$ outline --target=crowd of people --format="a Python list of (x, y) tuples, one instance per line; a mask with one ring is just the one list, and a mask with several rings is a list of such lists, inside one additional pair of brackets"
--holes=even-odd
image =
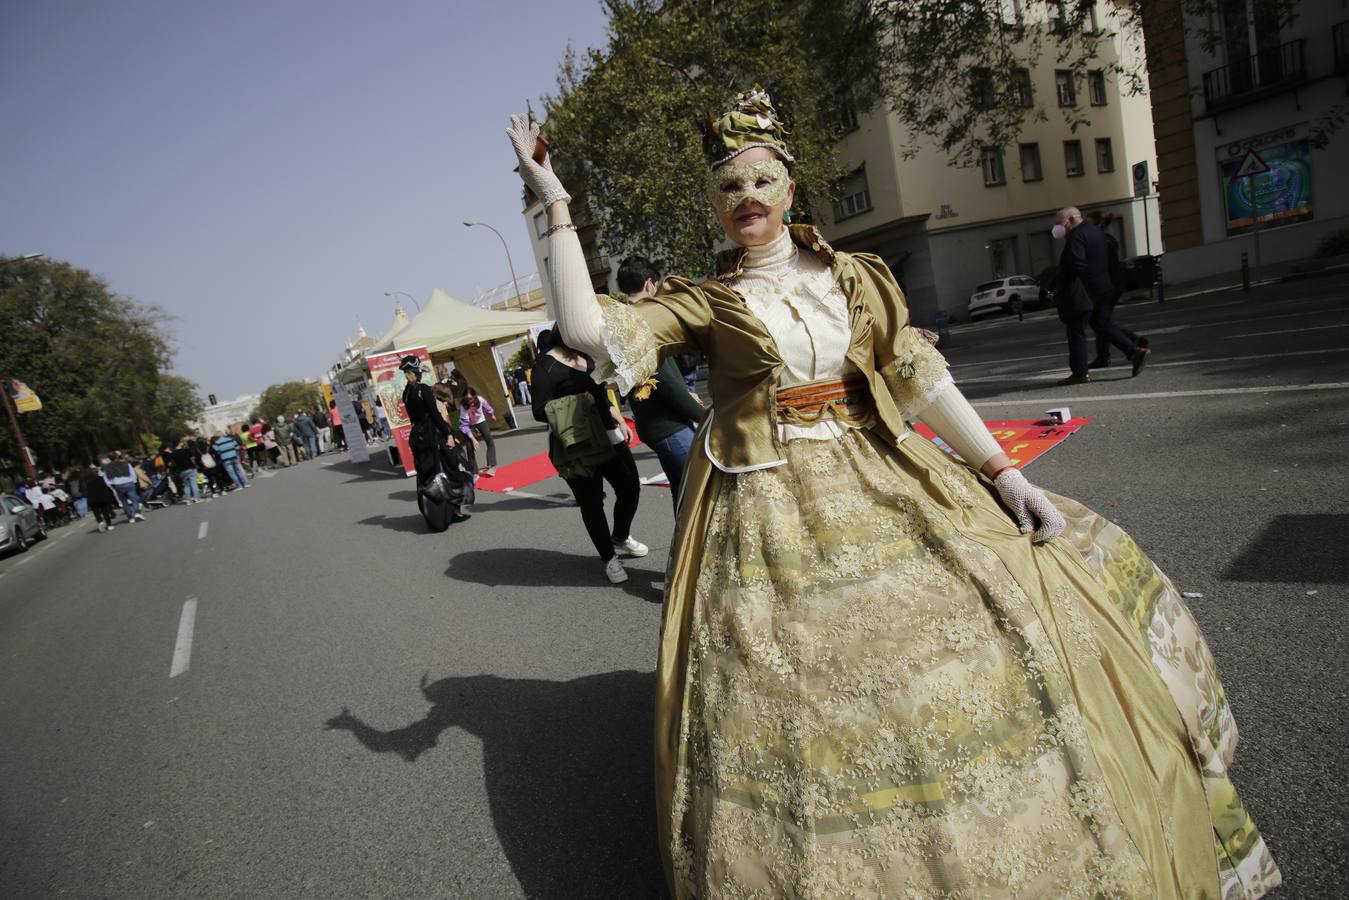
[[(46, 528), (60, 527), (93, 516), (101, 534), (114, 530), (117, 510), (124, 515), (123, 525), (143, 521), (147, 510), (182, 504), (191, 505), (249, 489), (260, 471), (286, 467), (346, 448), (335, 403), (327, 408), (297, 409), (290, 419), (279, 414), (273, 423), (258, 417), (206, 436), (189, 435), (148, 455), (115, 450), (99, 458), (97, 465), (67, 468), (59, 472), (40, 472), (16, 486), (15, 494), (33, 508)], [(386, 417), (378, 399), (368, 412), (364, 404), (356, 406), (357, 420), (368, 441), (390, 435)]]

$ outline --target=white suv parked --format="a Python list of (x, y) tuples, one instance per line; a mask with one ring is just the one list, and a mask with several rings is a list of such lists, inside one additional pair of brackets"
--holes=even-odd
[(980, 315), (998, 310), (1011, 312), (1015, 310), (1014, 303), (1019, 303), (1024, 307), (1038, 302), (1038, 282), (1030, 276), (1010, 276), (1005, 278), (984, 283), (977, 286), (971, 296), (968, 305), (968, 313), (971, 321)]

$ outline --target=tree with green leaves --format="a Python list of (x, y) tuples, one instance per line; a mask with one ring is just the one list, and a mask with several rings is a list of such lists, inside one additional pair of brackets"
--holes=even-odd
[(284, 415), (290, 420), (299, 409), (312, 410), (323, 404), (322, 394), (318, 384), (314, 382), (298, 381), (291, 381), (267, 387), (261, 394), (259, 402), (250, 414), (250, 418), (261, 418), (269, 422), (275, 422), (278, 416)]
[[(906, 154), (932, 148), (956, 166), (976, 164), (981, 146), (1014, 144), (1026, 123), (1060, 115), (1071, 128), (1089, 123), (1090, 106), (1024, 105), (1018, 74), (1048, 56), (1080, 78), (1090, 69), (1105, 70), (1127, 90), (1145, 89), (1144, 28), (1195, 30), (1205, 45), (1220, 39), (1216, 0), (942, 0), (602, 0), (608, 17), (607, 45), (579, 55), (569, 51), (561, 64), (556, 93), (544, 99), (554, 167), (574, 196), (573, 213), (579, 223), (597, 222), (611, 256), (636, 250), (661, 261), (664, 271), (704, 274), (721, 233), (704, 202), (706, 167), (696, 122), (706, 113), (719, 114), (736, 93), (756, 82), (766, 88), (791, 133), (799, 222), (836, 197), (842, 171), (834, 149), (849, 114), (889, 108), (907, 128)], [(1284, 23), (1295, 17), (1299, 0), (1255, 0), (1263, 20)], [(1121, 34), (1126, 52), (1113, 51)]]
[[(177, 435), (198, 406), (193, 383), (165, 373), (172, 358), (164, 311), (116, 295), (101, 278), (68, 263), (45, 259), (0, 260), (0, 377), (22, 378), (41, 397), (43, 409), (22, 415), (19, 421), (40, 468), (53, 469), (91, 460), (101, 451), (142, 447), (142, 434)], [(6, 427), (0, 435), (0, 456), (18, 460), (13, 437)]]

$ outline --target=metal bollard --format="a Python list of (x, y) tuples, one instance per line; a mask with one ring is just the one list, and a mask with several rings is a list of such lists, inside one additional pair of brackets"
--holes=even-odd
[(936, 330), (939, 337), (938, 347), (944, 349), (951, 346), (951, 339), (948, 324), (948, 315), (944, 309), (939, 309), (936, 313)]
[(1243, 292), (1249, 293), (1251, 289), (1251, 285), (1249, 261), (1247, 252), (1241, 252), (1241, 265), (1242, 287)]

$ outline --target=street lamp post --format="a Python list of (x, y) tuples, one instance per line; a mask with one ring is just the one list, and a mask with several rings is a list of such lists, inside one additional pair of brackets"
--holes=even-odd
[(478, 225), (488, 228), (494, 232), (501, 241), (506, 254), (514, 288), (517, 307), (522, 303), (520, 292), (508, 246), (504, 238), (496, 228), (486, 223), (466, 220), (462, 223), (467, 227)]
[(384, 294), (387, 297), (393, 297), (396, 295), (404, 296), (413, 302), (415, 307), (420, 314), (421, 308), (419, 303), (412, 295), (402, 291), (385, 291)]

